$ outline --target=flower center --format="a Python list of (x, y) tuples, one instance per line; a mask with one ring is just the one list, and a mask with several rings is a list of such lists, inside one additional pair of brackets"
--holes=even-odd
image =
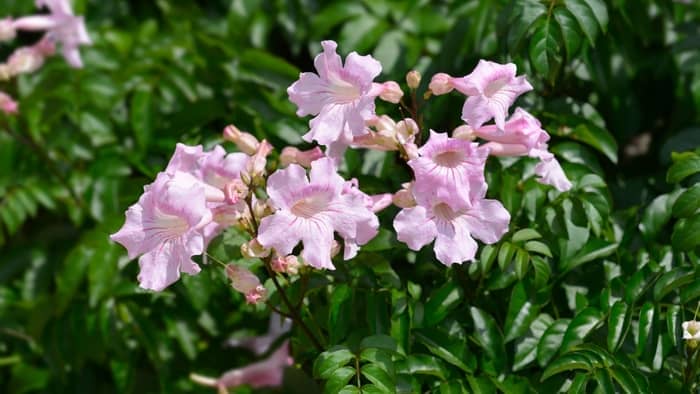
[(490, 82), (486, 87), (484, 91), (485, 96), (490, 98), (508, 83), (508, 78), (500, 78)]
[(159, 236), (166, 240), (176, 238), (187, 232), (189, 225), (187, 221), (183, 218), (175, 215), (167, 214), (156, 208), (156, 214), (152, 229), (156, 231)]
[(465, 158), (465, 153), (458, 151), (446, 151), (435, 156), (433, 160), (437, 164), (444, 167), (454, 168), (462, 164)]
[(325, 195), (321, 194), (316, 194), (314, 195), (308, 196), (299, 200), (291, 207), (290, 211), (296, 216), (304, 218), (309, 218), (325, 210), (328, 204), (328, 200)]
[(433, 206), (433, 211), (434, 215), (440, 219), (447, 221), (451, 221), (458, 216), (457, 212), (453, 211), (446, 203), (439, 203)]
[(360, 87), (342, 79), (337, 76), (333, 76), (330, 81), (330, 90), (334, 97), (338, 103), (348, 103), (353, 101), (360, 97)]

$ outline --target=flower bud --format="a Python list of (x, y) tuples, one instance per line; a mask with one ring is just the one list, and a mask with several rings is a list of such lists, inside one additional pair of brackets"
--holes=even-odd
[(458, 127), (453, 130), (452, 137), (458, 139), (472, 141), (476, 139), (476, 135), (471, 127), (465, 124)]
[(229, 183), (224, 187), (225, 201), (229, 204), (233, 205), (246, 198), (248, 192), (248, 188), (242, 180), (238, 179), (234, 179), (233, 181)]
[(6, 17), (8, 18), (0, 19), (0, 42), (11, 41), (16, 37), (16, 32), (13, 21), (11, 17)]
[(280, 154), (280, 167), (282, 168), (286, 167), (290, 164), (298, 164), (304, 167), (309, 168), (312, 162), (325, 156), (324, 153), (319, 147), (315, 147), (306, 151), (302, 151), (294, 147), (285, 147)]
[(247, 268), (233, 264), (227, 265), (225, 270), (227, 277), (231, 280), (231, 284), (234, 289), (244, 295), (248, 303), (255, 304), (265, 299), (267, 291), (261, 284), (259, 278), (249, 270)]
[(489, 150), (489, 155), (500, 157), (507, 156), (523, 156), (527, 155), (531, 150), (524, 145), (520, 144), (503, 144), (496, 142), (489, 142), (481, 146), (484, 148)]
[(416, 206), (416, 202), (413, 196), (412, 191), (412, 182), (402, 184), (403, 189), (398, 191), (393, 195), (392, 202), (397, 206), (401, 208), (410, 208)]
[(247, 163), (245, 172), (250, 176), (250, 181), (254, 184), (261, 184), (265, 173), (265, 168), (267, 163), (266, 158), (273, 149), (272, 145), (265, 140), (260, 142), (256, 151), (250, 158)]
[(421, 75), (418, 71), (414, 70), (412, 70), (408, 72), (406, 76), (406, 80), (407, 84), (410, 89), (416, 89), (420, 85), (421, 79)]
[(11, 72), (10, 68), (7, 64), (3, 63), (1, 64), (0, 65), (0, 81), (6, 81), (10, 79), (12, 75)]
[(435, 95), (442, 95), (450, 92), (454, 89), (450, 82), (452, 77), (447, 74), (443, 73), (438, 73), (433, 76), (429, 85), (430, 91)]
[(1, 91), (0, 92), (0, 112), (4, 112), (6, 114), (16, 114), (18, 111), (18, 103), (10, 96)]
[(401, 144), (412, 143), (416, 134), (418, 133), (419, 129), (415, 121), (411, 118), (407, 118), (402, 120), (397, 123), (395, 128), (397, 141)]
[(403, 95), (403, 92), (398, 84), (394, 81), (384, 82), (381, 86), (381, 92), (379, 96), (382, 100), (396, 104), (400, 101)]
[(33, 47), (22, 47), (14, 51), (7, 60), (7, 65), (11, 76), (15, 76), (20, 74), (31, 73), (39, 69), (44, 64), (44, 55), (39, 51)]
[(272, 214), (273, 210), (268, 203), (264, 200), (260, 200), (256, 199), (253, 204), (253, 208), (255, 217), (259, 220), (263, 218)]
[(335, 240), (333, 240), (331, 250), (331, 258), (335, 257), (336, 256), (340, 253), (341, 249), (341, 245)]
[(415, 159), (419, 157), (418, 148), (416, 144), (411, 142), (407, 143), (406, 142), (403, 146), (405, 152), (408, 160), (410, 160)]
[(300, 267), (300, 264), (297, 257), (294, 255), (288, 255), (284, 257), (278, 256), (272, 259), (271, 263), (271, 267), (274, 272), (281, 273), (286, 273), (290, 275), (296, 275)]
[(244, 257), (251, 258), (263, 258), (269, 256), (270, 252), (270, 249), (265, 248), (255, 239), (253, 239), (247, 243), (241, 244), (241, 253)]
[(227, 125), (223, 132), (223, 138), (234, 143), (240, 151), (249, 155), (255, 154), (259, 147), (260, 143), (252, 134), (245, 132), (240, 131), (236, 126), (232, 125)]
[(700, 340), (700, 322), (694, 320), (682, 322), (683, 335), (683, 339), (686, 340), (687, 345), (692, 349), (696, 348), (698, 345), (698, 340)]

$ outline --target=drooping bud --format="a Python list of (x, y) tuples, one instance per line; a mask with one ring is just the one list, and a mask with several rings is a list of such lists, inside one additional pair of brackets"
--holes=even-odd
[(267, 292), (264, 286), (262, 286), (258, 277), (245, 267), (233, 264), (228, 264), (225, 269), (227, 277), (231, 280), (231, 284), (234, 289), (244, 295), (248, 304), (255, 304), (263, 300), (266, 296)]
[(248, 242), (241, 245), (241, 253), (244, 257), (251, 258), (263, 258), (269, 256), (270, 252), (270, 249), (264, 248), (256, 239), (252, 239), (252, 240)]
[(408, 72), (406, 76), (406, 80), (407, 84), (410, 89), (417, 89), (420, 84), (421, 80), (421, 75), (418, 71), (414, 70), (412, 70)]
[(261, 184), (265, 173), (265, 169), (267, 162), (266, 158), (273, 149), (273, 146), (265, 140), (260, 142), (256, 151), (247, 162), (245, 172), (249, 175), (250, 179), (253, 184)]
[(0, 42), (4, 42), (13, 40), (16, 36), (16, 31), (14, 25), (13, 19), (10, 17), (6, 17), (8, 18), (0, 19)]
[(16, 114), (18, 111), (18, 103), (10, 96), (1, 91), (0, 92), (0, 112), (4, 112), (6, 114)]
[(274, 272), (281, 273), (286, 273), (290, 275), (296, 275), (300, 267), (300, 264), (297, 257), (294, 255), (288, 255), (284, 257), (278, 256), (272, 259), (271, 263), (271, 267)]
[(235, 125), (229, 125), (224, 128), (223, 134), (223, 138), (234, 143), (240, 151), (249, 155), (255, 154), (259, 147), (260, 143), (255, 136), (249, 133), (240, 131)]
[(405, 118), (407, 119), (402, 120), (397, 123), (395, 128), (397, 141), (401, 144), (405, 144), (414, 141), (415, 136), (419, 131), (418, 126), (414, 120), (410, 118)]
[(318, 146), (305, 151), (300, 150), (294, 147), (285, 147), (280, 154), (280, 168), (286, 167), (290, 164), (298, 164), (309, 169), (312, 162), (325, 156), (322, 150)]
[(394, 81), (383, 82), (381, 92), (379, 96), (382, 100), (392, 103), (396, 104), (400, 101), (403, 96), (403, 92), (398, 84)]
[(438, 73), (433, 76), (429, 85), (430, 92), (435, 95), (442, 95), (450, 92), (454, 89), (450, 82), (452, 78), (451, 76), (445, 73)]
[(472, 141), (476, 139), (476, 135), (471, 127), (465, 124), (458, 127), (453, 130), (452, 137), (458, 139)]
[(242, 180), (238, 179), (234, 179), (233, 181), (229, 183), (224, 187), (225, 201), (232, 205), (237, 203), (242, 200), (247, 196), (248, 192), (248, 188)]
[(402, 184), (402, 190), (397, 191), (393, 196), (392, 201), (395, 205), (401, 208), (410, 208), (416, 206), (416, 202), (413, 196), (412, 189), (412, 182)]

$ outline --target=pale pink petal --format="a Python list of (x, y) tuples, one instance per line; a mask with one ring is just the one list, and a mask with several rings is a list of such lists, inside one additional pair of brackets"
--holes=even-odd
[(45, 30), (49, 30), (54, 28), (59, 25), (61, 19), (48, 15), (34, 15), (32, 16), (27, 16), (16, 19), (13, 24), (14, 28), (18, 30), (37, 31)]
[(276, 171), (268, 178), (267, 185), (267, 193), (273, 206), (279, 209), (287, 209), (292, 201), (291, 190), (303, 188), (309, 184), (304, 168), (296, 164), (292, 164), (284, 169)]
[[(181, 271), (191, 274), (197, 274), (200, 270), (199, 266), (191, 260), (191, 256), (202, 253), (203, 247), (203, 240), (200, 234), (193, 233), (191, 236), (192, 240), (186, 245), (181, 242), (175, 241), (164, 242), (160, 247), (150, 252), (143, 255), (139, 260), (140, 272), (138, 276), (139, 286), (145, 289), (156, 291), (161, 291), (179, 279), (179, 274)], [(196, 245), (199, 247), (191, 250), (192, 245)]]
[(302, 251), (301, 256), (306, 263), (316, 268), (334, 270), (335, 268), (331, 261), (331, 251), (333, 239), (333, 228), (326, 222), (319, 220), (308, 220), (304, 221), (298, 221), (299, 226), (297, 231), (301, 234), (304, 247)]
[(571, 189), (572, 185), (554, 155), (545, 151), (542, 151), (531, 154), (535, 157), (539, 157), (540, 161), (535, 168), (535, 173), (540, 177), (536, 180), (541, 183), (553, 186), (558, 190), (563, 192)]
[(332, 78), (341, 72), (342, 68), (342, 61), (340, 57), (336, 52), (337, 47), (337, 43), (331, 40), (321, 41), (323, 52), (316, 56), (314, 60), (314, 65), (321, 79), (327, 80)]
[(510, 220), (510, 214), (498, 200), (483, 199), (476, 202), (471, 209), (468, 210), (461, 224), (465, 225), (468, 232), (478, 239), (487, 244), (492, 244), (499, 241), (505, 233), (507, 233)]
[(191, 146), (181, 143), (177, 143), (175, 151), (164, 171), (167, 173), (172, 174), (176, 171), (180, 171), (194, 173), (199, 167), (197, 163), (200, 157), (204, 156), (202, 145)]
[(286, 255), (291, 253), (294, 247), (298, 244), (302, 237), (299, 233), (299, 227), (300, 223), (295, 223), (296, 218), (284, 210), (280, 210), (275, 213), (262, 219), (259, 228), (257, 239), (260, 244), (267, 248), (274, 248), (279, 255)]
[(469, 261), (473, 260), (478, 246), (464, 226), (461, 226), (458, 219), (451, 223), (441, 220), (437, 220), (437, 234), (434, 248), (437, 259), (447, 267), (454, 263), (460, 264), (465, 261)]
[(361, 56), (355, 52), (351, 52), (347, 57), (345, 63), (345, 71), (362, 81), (370, 81), (377, 77), (381, 73), (382, 69), (380, 62), (375, 59), (370, 55)]
[(397, 239), (402, 242), (407, 244), (412, 250), (419, 250), (424, 246), (432, 241), (437, 235), (437, 228), (434, 222), (427, 216), (427, 212), (425, 208), (421, 206), (404, 209), (395, 217), (393, 224), (397, 234)]
[(232, 388), (244, 385), (248, 385), (253, 388), (272, 387), (276, 387), (282, 385), (284, 374), (284, 370), (294, 362), (289, 354), (289, 342), (285, 341), (282, 346), (266, 359), (249, 365), (245, 367), (228, 371), (219, 378), (216, 386)]
[(319, 113), (327, 102), (327, 85), (317, 74), (306, 72), (300, 74), (299, 80), (292, 84), (287, 90), (290, 99), (298, 108), (296, 113), (298, 116), (315, 115)]
[(333, 195), (339, 194), (343, 187), (345, 181), (337, 172), (336, 167), (331, 158), (321, 158), (311, 163), (311, 169), (309, 174), (310, 182), (316, 185), (326, 185)]

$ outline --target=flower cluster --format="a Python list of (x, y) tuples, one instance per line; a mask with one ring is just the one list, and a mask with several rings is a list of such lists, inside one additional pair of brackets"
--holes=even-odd
[[(240, 247), (242, 256), (261, 260), (295, 323), (303, 325), (286, 298), (277, 276), (295, 276), (310, 268), (334, 270), (333, 258), (341, 253), (345, 261), (356, 256), (360, 248), (377, 235), (380, 224), (376, 213), (392, 203), (402, 209), (392, 222), (399, 240), (415, 251), (433, 242), (436, 259), (447, 266), (473, 260), (477, 250), (477, 239), (488, 244), (497, 242), (509, 230), (510, 214), (499, 201), (486, 198), (488, 186), (484, 172), (489, 156), (529, 156), (541, 160), (534, 170), (541, 182), (566, 192), (572, 185), (547, 147), (549, 137), (536, 118), (519, 107), (509, 116), (509, 109), (521, 94), (533, 89), (523, 76), (516, 76), (515, 65), (481, 61), (472, 73), (458, 79), (442, 73), (433, 77), (426, 97), (456, 90), (467, 96), (461, 116), (465, 123), (450, 134), (429, 130), (428, 140), (422, 144), (423, 128), (415, 96), (422, 77), (414, 70), (405, 79), (412, 94), (413, 108), (403, 102), (403, 92), (396, 81), (374, 82), (382, 69), (377, 59), (351, 52), (343, 63), (334, 41), (323, 41), (323, 52), (315, 58), (316, 73), (305, 72), (288, 89), (289, 98), (297, 107), (298, 116), (313, 115), (303, 139), (323, 145), (306, 151), (286, 146), (277, 156), (269, 143), (231, 125), (224, 129), (223, 138), (234, 143), (241, 152), (227, 154), (219, 144), (207, 152), (201, 146), (178, 145), (168, 165), (144, 191), (138, 202), (128, 209), (124, 226), (110, 237), (127, 248), (130, 257), (140, 259), (139, 286), (159, 292), (176, 281), (182, 272), (195, 275), (202, 268), (191, 258), (205, 254), (208, 243), (229, 226), (246, 231), (251, 238)], [(415, 176), (395, 193), (369, 195), (360, 190), (357, 179), (346, 180), (337, 172), (349, 147), (398, 152)], [(286, 343), (268, 359), (225, 374), (217, 379), (193, 376), (199, 383), (220, 388), (248, 384), (258, 386), (279, 384), (284, 367), (291, 362)], [(236, 262), (227, 265), (215, 259), (222, 264), (232, 287), (251, 304), (266, 302), (274, 311), (280, 311), (266, 299), (268, 292), (256, 273)], [(411, 116), (397, 121), (385, 114), (376, 114), (375, 99), (401, 105)], [(279, 335), (261, 339), (266, 350), (253, 350), (261, 356)]]
[[(79, 45), (90, 45), (91, 41), (86, 30), (83, 17), (74, 15), (69, 0), (36, 0), (37, 7), (48, 9), (49, 13), (26, 16), (15, 19), (8, 17), (0, 20), (0, 42), (12, 41), (16, 36), (18, 31), (39, 31), (44, 33), (41, 39), (33, 45), (17, 48), (4, 63), (0, 63), (0, 81), (8, 80), (21, 74), (33, 73), (42, 66), (46, 58), (53, 55), (56, 50), (56, 44), (60, 45), (61, 53), (70, 66), (80, 69), (83, 65), (79, 50)], [(16, 113), (19, 105), (7, 94), (0, 90), (0, 111), (10, 114)]]

